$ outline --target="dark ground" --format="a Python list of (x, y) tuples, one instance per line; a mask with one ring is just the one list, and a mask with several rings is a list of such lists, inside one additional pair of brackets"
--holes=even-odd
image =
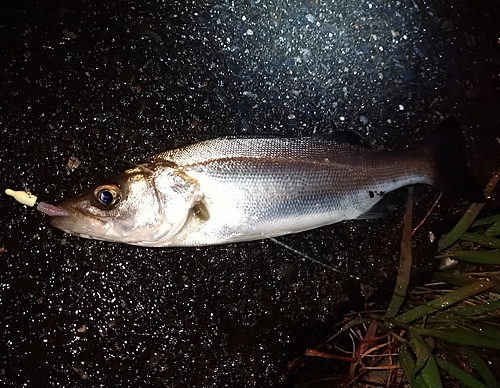
[[(1, 188), (23, 189), (12, 168), (16, 156), (18, 174), (41, 200), (53, 203), (127, 166), (85, 151), (98, 151), (136, 161), (172, 146), (221, 135), (248, 133), (306, 135), (334, 130), (354, 130), (376, 148), (403, 148), (424, 138), (443, 117), (454, 114), (462, 124), (467, 142), (467, 159), (482, 185), (500, 163), (500, 79), (500, 5), (495, 1), (350, 1), (300, 1), (112, 2), (33, 1), (2, 2), (0, 13), (0, 132)], [(372, 293), (389, 296), (397, 271), (399, 240), (405, 194), (403, 189), (393, 197), (398, 210), (382, 220), (344, 223), (281, 239), (285, 243), (349, 274), (360, 276), (359, 280), (327, 270), (268, 241), (195, 249), (150, 249), (79, 239), (50, 228), (45, 216), (1, 194), (0, 275), (0, 379), (6, 387), (34, 386), (55, 387), (133, 386), (184, 387), (292, 387), (298, 376), (287, 371), (286, 363), (323, 339), (341, 313), (361, 306)], [(426, 237), (431, 229), (437, 236), (456, 221), (468, 204), (446, 196), (416, 237), (415, 273), (425, 273), (432, 267), (435, 248)], [(439, 193), (434, 189), (418, 186), (415, 219), (420, 220)], [(64, 165), (73, 154), (84, 164), (69, 174)], [(296, 373), (326, 372), (310, 362)], [(499, 209), (498, 190), (488, 209)]]

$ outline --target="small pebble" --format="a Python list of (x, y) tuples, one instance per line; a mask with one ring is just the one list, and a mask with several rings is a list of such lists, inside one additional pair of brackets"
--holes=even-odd
[(77, 332), (82, 334), (85, 333), (86, 333), (87, 327), (86, 325), (82, 325), (81, 327), (77, 329)]
[(75, 156), (71, 156), (68, 161), (66, 165), (66, 169), (68, 172), (72, 172), (76, 169), (81, 165), (81, 161), (76, 157)]
[(308, 14), (307, 13), (306, 18), (309, 22), (314, 23), (316, 19), (315, 18), (312, 14)]

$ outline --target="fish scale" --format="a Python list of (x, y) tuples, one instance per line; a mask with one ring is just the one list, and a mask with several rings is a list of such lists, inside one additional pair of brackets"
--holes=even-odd
[[(427, 182), (428, 176), (421, 171), (407, 173), (402, 162), (401, 171), (391, 169), (379, 168), (380, 163), (387, 163), (386, 155), (368, 152), (361, 158), (348, 152), (361, 152), (357, 149), (343, 150), (343, 154), (352, 160), (350, 164), (330, 162), (323, 162), (323, 156), (316, 154), (312, 160), (307, 160), (302, 152), (294, 147), (293, 152), (287, 150), (287, 158), (270, 158), (261, 154), (255, 157), (238, 160), (222, 159), (187, 165), (179, 165), (186, 173), (200, 183), (210, 217), (206, 222), (192, 218), (183, 230), (168, 243), (175, 245), (205, 245), (207, 241), (236, 242), (283, 235), (303, 231), (348, 219), (357, 218), (371, 208), (380, 200), (380, 196), (370, 196), (370, 192), (388, 192), (407, 184)], [(301, 143), (310, 142), (309, 146), (315, 145), (316, 139), (303, 139)], [(332, 155), (330, 150), (330, 159), (336, 159)], [(392, 182), (394, 178), (398, 179), (396, 183)], [(357, 170), (357, 175), (351, 173)], [(252, 140), (253, 145), (258, 141)]]

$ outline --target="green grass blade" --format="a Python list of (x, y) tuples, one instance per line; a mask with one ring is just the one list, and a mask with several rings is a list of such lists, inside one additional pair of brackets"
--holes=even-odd
[(459, 322), (465, 319), (472, 318), (479, 316), (484, 316), (495, 311), (500, 310), (500, 299), (495, 301), (491, 301), (479, 304), (480, 305), (467, 306), (461, 305), (443, 312), (438, 313), (432, 316), (429, 316), (427, 322)]
[(495, 249), (496, 249), (500, 248), (500, 239), (492, 237), (485, 236), (480, 234), (472, 233), (464, 232), (459, 239), (476, 243), (484, 247)]
[(467, 230), (472, 224), (477, 216), (485, 205), (482, 203), (472, 203), (469, 208), (466, 212), (461, 219), (450, 232), (439, 241), (438, 246), (438, 251), (441, 251), (447, 248), (457, 241)]
[(386, 314), (386, 318), (394, 318), (397, 314), (404, 302), (407, 292), (410, 278), (412, 263), (412, 222), (414, 186), (409, 186), (407, 199), (406, 210), (404, 217), (401, 245), (400, 261), (396, 283), (392, 298)]
[[(455, 226), (446, 236), (444, 236), (438, 244), (438, 251), (442, 251), (450, 246), (459, 239), (462, 235), (473, 223), (477, 216), (484, 206), (484, 203), (472, 203), (469, 208), (458, 223)], [(487, 184), (483, 191), (486, 198), (489, 198), (495, 188), (497, 184), (500, 179), (500, 167), (499, 167)]]
[(465, 317), (481, 315), (484, 315), (495, 311), (500, 310), (500, 300), (493, 300), (473, 306), (467, 306), (462, 309), (458, 312), (460, 316)]
[(442, 388), (442, 383), (436, 361), (430, 346), (417, 332), (411, 328), (409, 333), (411, 340), (411, 342), (417, 355), (417, 360), (415, 364), (414, 375), (418, 377), (419, 373), (428, 386), (434, 388)]
[(453, 257), (457, 259), (473, 263), (481, 264), (494, 265), (500, 265), (500, 251), (493, 250), (489, 251), (459, 251), (461, 250), (453, 252)]
[(474, 388), (488, 388), (485, 384), (476, 379), (472, 376), (461, 369), (450, 363), (436, 356), (436, 361), (439, 367), (447, 372), (458, 380), (467, 387)]
[(426, 365), (432, 355), (432, 349), (425, 342), (418, 333), (417, 333), (410, 328), (410, 338), (417, 357), (413, 371), (414, 376), (418, 375)]
[(430, 387), (435, 388), (441, 388), (443, 387), (437, 363), (433, 354), (431, 354), (427, 363), (422, 370), (422, 375), (423, 379)]
[(490, 369), (487, 364), (477, 352), (472, 349), (464, 347), (462, 349), (469, 359), (474, 368), (477, 372), (481, 378), (486, 384), (486, 386), (494, 388), (495, 387), (500, 387), (500, 382), (496, 378)]
[(492, 280), (488, 279), (479, 280), (453, 291), (448, 294), (437, 298), (424, 305), (418, 306), (396, 317), (395, 320), (404, 323), (409, 323), (426, 315), (428, 315), (444, 308), (446, 308), (462, 300), (500, 284), (500, 279), (492, 276)]
[(485, 231), (484, 235), (487, 236), (493, 237), (494, 236), (500, 235), (500, 220), (498, 221)]
[(447, 283), (452, 285), (459, 286), (465, 286), (471, 284), (476, 281), (476, 280), (469, 277), (463, 274), (459, 274), (447, 272), (434, 272), (432, 275), (433, 280)]
[[(471, 278), (466, 275), (447, 272), (434, 272), (432, 275), (433, 280), (439, 281), (441, 282), (445, 282), (452, 285), (459, 286), (464, 286), (469, 285), (475, 282), (476, 280)], [(500, 286), (495, 286), (490, 289), (493, 292), (500, 293)]]
[(500, 350), (500, 340), (492, 338), (491, 337), (475, 331), (463, 328), (432, 329), (413, 327), (413, 330), (420, 335), (425, 335), (462, 345), (467, 345)]
[(462, 310), (459, 313), (461, 317), (467, 317), (479, 315), (485, 315), (494, 311), (500, 310), (500, 300), (490, 300), (490, 301), (474, 306), (467, 306)]
[(464, 323), (465, 326), (470, 329), (480, 334), (489, 338), (499, 344), (500, 344), (500, 327), (495, 327), (490, 324), (478, 322), (473, 322), (475, 323)]
[(496, 223), (498, 221), (500, 221), (500, 214), (498, 214), (493, 216), (478, 220), (474, 222), (471, 226), (471, 228), (475, 228), (477, 227), (489, 225)]
[(415, 363), (408, 343), (402, 342), (400, 347), (398, 357), (400, 364), (407, 379), (409, 383), (412, 388), (429, 388), (425, 382), (420, 374), (416, 378), (413, 374), (415, 367)]

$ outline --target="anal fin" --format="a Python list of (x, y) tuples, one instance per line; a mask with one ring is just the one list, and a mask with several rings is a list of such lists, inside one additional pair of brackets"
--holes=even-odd
[(358, 220), (364, 220), (380, 218), (394, 211), (397, 208), (393, 205), (384, 197), (375, 204), (367, 211), (356, 218)]

